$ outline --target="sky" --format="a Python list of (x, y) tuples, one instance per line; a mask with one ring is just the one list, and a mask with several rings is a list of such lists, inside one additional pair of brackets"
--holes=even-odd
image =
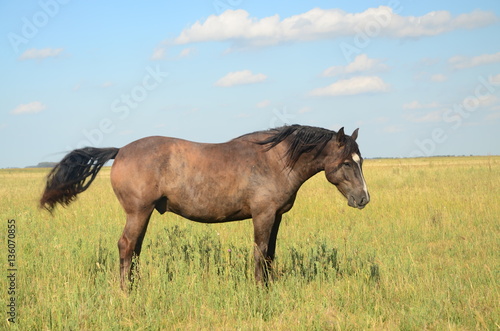
[(119, 147), (146, 136), (160, 135), (213, 143), (223, 142), (246, 133), (292, 124), (317, 126), (337, 131), (343, 126), (348, 134), (359, 128), (358, 142), (363, 157), (415, 157), (441, 155), (500, 155), (500, 0), (457, 1), (398, 0), (376, 1), (277, 1), (233, 0), (159, 1), (99, 1), (41, 0), (37, 1), (1, 1), (0, 8), (1, 97), (0, 102), (0, 168), (31, 166), (40, 162), (59, 161), (68, 151), (86, 146)]

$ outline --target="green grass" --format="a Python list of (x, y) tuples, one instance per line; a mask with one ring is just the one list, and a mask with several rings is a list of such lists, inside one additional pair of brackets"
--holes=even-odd
[[(117, 241), (124, 227), (124, 214), (112, 191), (109, 181), (109, 168), (105, 168), (89, 189), (68, 208), (58, 208), (53, 216), (38, 209), (37, 204), (47, 169), (0, 170), (1, 241), (5, 244), (0, 252), (3, 269), (7, 276), (7, 219), (15, 219), (17, 227), (17, 323), (9, 327), (21, 330), (53, 330), (66, 329), (102, 330), (213, 329), (269, 330), (382, 329), (397, 330), (434, 329), (468, 330), (479, 329), (492, 330), (500, 328), (500, 221), (500, 157), (369, 160), (365, 162), (365, 174), (372, 200), (363, 211), (352, 209), (321, 173), (308, 181), (299, 192), (295, 206), (284, 218), (278, 237), (276, 269), (276, 281), (267, 289), (256, 286), (253, 280), (253, 242), (251, 221), (212, 225), (190, 222), (172, 214), (161, 215), (154, 213), (146, 237), (140, 263), (140, 281), (129, 296), (119, 289)], [(1, 277), (2, 306), (8, 301), (6, 277)], [(6, 313), (2, 311), (1, 327), (8, 326)]]

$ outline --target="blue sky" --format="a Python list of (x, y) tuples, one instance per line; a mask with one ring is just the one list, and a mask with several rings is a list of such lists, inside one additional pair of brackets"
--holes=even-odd
[(87, 145), (120, 147), (142, 137), (154, 135), (172, 136), (203, 142), (223, 142), (245, 133), (293, 123), (323, 127), (336, 130), (344, 126), (349, 133), (360, 127), (359, 144), (364, 157), (400, 157), (442, 155), (499, 155), (500, 148), (500, 2), (496, 0), (467, 2), (449, 1), (259, 1), (237, 0), (117, 2), (40, 0), (36, 1), (9, 1), (0, 3), (0, 48), (2, 56), (0, 131), (2, 154), (0, 167), (23, 167), (45, 161), (58, 161), (67, 151)]

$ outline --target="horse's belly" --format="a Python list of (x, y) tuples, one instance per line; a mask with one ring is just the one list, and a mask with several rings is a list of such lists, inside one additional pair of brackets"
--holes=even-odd
[(216, 154), (210, 158), (198, 157), (193, 160), (183, 159), (170, 160), (169, 171), (165, 175), (166, 180), (162, 188), (163, 194), (167, 199), (167, 210), (194, 221), (211, 223), (232, 221), (246, 219), (251, 217), (250, 206), (253, 194), (253, 186), (250, 181), (251, 175), (238, 168), (239, 163), (229, 162), (221, 163)]
[(189, 199), (181, 199), (178, 201), (175, 199), (170, 200), (167, 196), (167, 210), (190, 220), (205, 223), (217, 223), (241, 220), (251, 218), (251, 214), (249, 209), (244, 202), (237, 203), (229, 197), (225, 199), (214, 199), (215, 197), (200, 199), (193, 198)]

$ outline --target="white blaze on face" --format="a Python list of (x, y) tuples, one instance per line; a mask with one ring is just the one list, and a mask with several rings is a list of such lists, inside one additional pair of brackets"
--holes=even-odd
[(356, 162), (357, 165), (359, 169), (363, 184), (363, 189), (366, 195), (368, 196), (368, 192), (366, 183), (361, 168), (361, 161), (360, 156), (356, 153), (354, 153), (351, 155), (354, 162)]

